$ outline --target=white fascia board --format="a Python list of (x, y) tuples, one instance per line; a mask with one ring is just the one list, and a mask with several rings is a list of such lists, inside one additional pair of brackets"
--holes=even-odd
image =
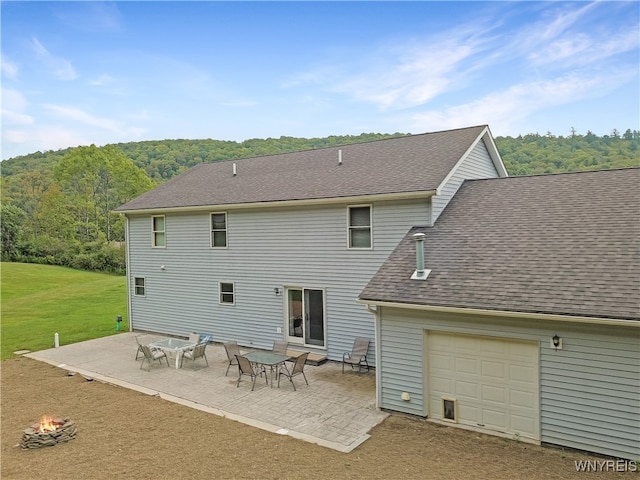
[(437, 194), (440, 195), (441, 191), (462, 164), (480, 141), (484, 141), (486, 148), (498, 173), (499, 177), (507, 177), (508, 174), (494, 142), (490, 131), (488, 127), (485, 127), (483, 131), (478, 136), (461, 157), (436, 189)]
[(219, 209), (223, 210), (265, 208), (297, 206), (309, 206), (338, 204), (369, 203), (379, 201), (387, 201), (408, 199), (427, 198), (436, 194), (436, 190), (424, 190), (426, 191), (402, 192), (368, 195), (337, 197), (314, 199), (290, 200), (228, 204), (202, 205), (195, 206), (137, 209), (115, 211), (112, 213), (131, 214), (148, 214), (182, 212), (209, 211), (213, 209)]
[(370, 310), (371, 306), (426, 311), (430, 311), (468, 315), (480, 315), (517, 318), (523, 320), (542, 320), (574, 323), (607, 325), (640, 328), (640, 320), (609, 319), (605, 318), (589, 317), (566, 315), (535, 313), (467, 308), (414, 304), (394, 302), (375, 301), (365, 300), (358, 298), (355, 303), (366, 305)]
[(495, 143), (494, 138), (488, 126), (487, 126), (481, 136), (484, 141), (487, 148), (495, 166), (498, 172), (501, 177), (508, 177), (508, 173)]

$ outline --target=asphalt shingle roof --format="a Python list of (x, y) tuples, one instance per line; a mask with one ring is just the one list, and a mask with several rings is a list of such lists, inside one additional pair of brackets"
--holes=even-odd
[[(495, 310), (640, 320), (640, 168), (616, 170), (465, 181), (433, 227), (416, 227), (409, 232), (361, 293), (360, 300)], [(415, 268), (415, 243), (411, 235), (418, 232), (425, 233), (425, 264), (432, 271), (426, 281), (409, 280)]]
[[(128, 211), (296, 200), (322, 199), (339, 197), (435, 190), (467, 150), (484, 130), (486, 125), (467, 128), (297, 152), (236, 160), (201, 164), (121, 206), (116, 211), (124, 212)], [(338, 150), (342, 151), (342, 165), (338, 165)], [(233, 163), (236, 167), (237, 175), (233, 177)]]

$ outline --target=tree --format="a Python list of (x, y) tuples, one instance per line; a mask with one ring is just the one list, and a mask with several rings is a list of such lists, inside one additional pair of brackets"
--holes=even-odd
[(1, 250), (3, 259), (11, 259), (17, 250), (17, 246), (22, 237), (24, 221), (28, 215), (22, 209), (14, 205), (3, 203), (0, 210), (0, 216), (2, 220), (0, 224), (0, 237), (2, 244)]
[(75, 216), (78, 233), (82, 241), (94, 241), (104, 237), (107, 241), (123, 239), (121, 234), (116, 238), (112, 235), (114, 223), (123, 220), (111, 214), (114, 208), (153, 187), (154, 183), (147, 176), (144, 171), (138, 167), (127, 157), (112, 145), (101, 148), (92, 146), (76, 148), (62, 158), (54, 170), (55, 178), (60, 184), (67, 199), (69, 209)]

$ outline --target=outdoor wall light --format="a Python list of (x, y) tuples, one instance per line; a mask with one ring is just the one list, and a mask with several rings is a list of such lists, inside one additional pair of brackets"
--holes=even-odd
[(165, 265), (161, 265), (160, 268), (160, 270), (165, 270)]
[(562, 348), (562, 338), (561, 338), (556, 334), (552, 337), (551, 342), (551, 344), (554, 349), (557, 350)]
[(275, 287), (274, 290), (274, 294), (277, 296), (281, 295), (281, 289), (279, 287)]

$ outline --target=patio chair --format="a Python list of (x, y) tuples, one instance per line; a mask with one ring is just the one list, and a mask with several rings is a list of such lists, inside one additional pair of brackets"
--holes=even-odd
[(280, 377), (283, 375), (287, 377), (290, 381), (295, 391), (296, 391), (296, 387), (293, 381), (293, 377), (302, 374), (306, 384), (309, 385), (304, 372), (304, 368), (309, 352), (306, 352), (299, 356), (298, 356), (292, 369), (291, 373), (283, 363), (279, 369), (278, 376), (278, 388), (280, 384)]
[(286, 341), (282, 340), (276, 340), (273, 342), (273, 346), (272, 351), (279, 354), (283, 355), (287, 355), (287, 350), (288, 344)]
[(227, 376), (229, 369), (232, 365), (236, 365), (238, 364), (237, 360), (237, 356), (241, 355), (237, 342), (233, 341), (223, 343), (227, 357), (228, 357), (229, 364), (225, 373), (225, 376)]
[(346, 352), (343, 354), (342, 367), (342, 372), (344, 375), (344, 370), (345, 364), (350, 364), (352, 369), (358, 365), (358, 375), (365, 366), (368, 372), (370, 368), (368, 364), (367, 357), (369, 346), (369, 338), (361, 337), (357, 337), (354, 341), (353, 347), (351, 352)]
[(201, 335), (196, 333), (191, 333), (188, 338), (189, 342), (192, 342), (197, 344), (200, 343), (200, 339)]
[[(142, 348), (143, 345), (147, 345), (147, 343), (143, 342), (141, 342), (140, 337), (145, 336), (145, 334), (141, 334), (143, 335), (136, 335), (135, 338), (136, 342), (138, 346), (135, 359), (138, 360), (138, 358), (140, 354), (144, 355)], [(150, 347), (152, 351), (153, 351), (157, 350), (153, 347)]]
[(262, 364), (258, 367), (254, 367), (252, 363), (246, 358), (240, 355), (234, 355), (238, 366), (238, 374), (237, 387), (239, 387), (240, 382), (243, 375), (247, 375), (251, 377), (252, 381), (252, 392), (254, 389), (257, 376), (265, 372), (265, 381), (268, 383), (265, 367)]
[(145, 362), (149, 362), (149, 372), (153, 363), (156, 359), (161, 365), (163, 357), (169, 367), (168, 359), (164, 351), (158, 350), (153, 350), (147, 345), (141, 345), (141, 350), (143, 354), (143, 358), (140, 367), (142, 369)]
[(195, 370), (195, 361), (199, 358), (204, 358), (206, 363), (207, 367), (209, 366), (205, 351), (206, 347), (206, 343), (198, 343), (193, 349), (185, 351), (182, 356), (182, 360), (186, 359), (191, 360), (192, 365)]

